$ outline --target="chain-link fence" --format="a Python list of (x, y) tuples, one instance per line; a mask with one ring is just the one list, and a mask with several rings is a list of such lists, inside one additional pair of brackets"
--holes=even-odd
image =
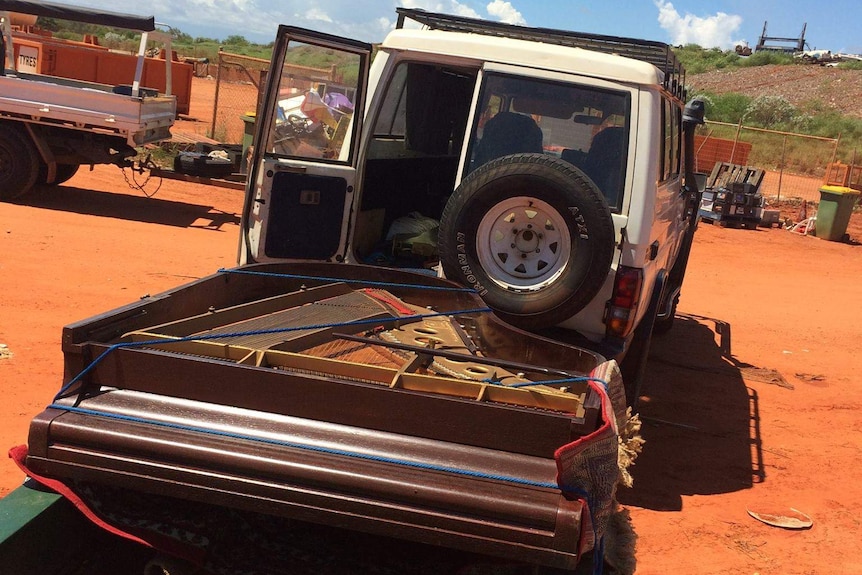
[(759, 190), (772, 205), (818, 202), (820, 198), (819, 190), (826, 181), (827, 168), (839, 159), (840, 138), (828, 138), (708, 121), (700, 130), (696, 146), (698, 171), (709, 173), (716, 161), (747, 165), (764, 170), (765, 174)]
[[(270, 61), (231, 53), (220, 52), (215, 67), (215, 92), (212, 118), (209, 136), (223, 144), (241, 144), (246, 136), (252, 133), (254, 121), (270, 64)], [(292, 94), (303, 92), (331, 82), (335, 79), (336, 72), (335, 68), (314, 68), (286, 63), (282, 71), (286, 79), (282, 82), (281, 89)]]
[(265, 81), (265, 76), (270, 64), (267, 60), (223, 52), (219, 52), (215, 67), (215, 90), (213, 110), (209, 133), (210, 137), (224, 144), (242, 144), (244, 135), (250, 130), (257, 108), (260, 91)]

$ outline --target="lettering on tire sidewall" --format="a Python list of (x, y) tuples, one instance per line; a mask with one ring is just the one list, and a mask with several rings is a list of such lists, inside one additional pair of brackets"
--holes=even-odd
[(588, 227), (585, 219), (577, 206), (568, 206), (567, 210), (574, 219), (576, 230), (573, 230), (581, 240), (590, 240)]
[(456, 247), (458, 266), (461, 273), (467, 285), (473, 288), (480, 296), (484, 297), (488, 293), (488, 289), (483, 285), (472, 269), (467, 254), (466, 238), (467, 234), (461, 231), (456, 231)]

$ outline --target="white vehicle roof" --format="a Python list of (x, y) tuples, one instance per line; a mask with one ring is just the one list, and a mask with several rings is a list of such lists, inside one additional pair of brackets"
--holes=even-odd
[(510, 64), (597, 77), (610, 80), (645, 85), (661, 85), (665, 74), (651, 64), (630, 58), (572, 47), (471, 33), (442, 31), (438, 30), (398, 29), (391, 32), (383, 42), (381, 49), (405, 50), (468, 58), (483, 61)]

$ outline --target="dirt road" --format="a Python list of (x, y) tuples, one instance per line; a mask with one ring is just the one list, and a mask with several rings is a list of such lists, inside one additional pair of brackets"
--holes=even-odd
[[(701, 224), (674, 329), (654, 343), (641, 408), (647, 445), (634, 470), (635, 488), (619, 493), (637, 534), (637, 573), (862, 574), (858, 546), (862, 493), (856, 476), (862, 451), (862, 305), (859, 284), (862, 273), (862, 247), (800, 236), (780, 229), (736, 230)], [(7, 345), (0, 363), (0, 445), (8, 447), (25, 442), (29, 419), (48, 403), (62, 380), (61, 326), (235, 264), (241, 192), (165, 180), (153, 199), (129, 188), (117, 167), (98, 167), (92, 172), (83, 171), (61, 187), (38, 191), (14, 204), (0, 203), (0, 343)], [(792, 531), (770, 527), (751, 518), (746, 511), (785, 512), (793, 507), (809, 515), (815, 523), (810, 530)], [(23, 478), (9, 460), (1, 460), (0, 496), (19, 485)], [(855, 215), (850, 233), (862, 240), (862, 216)]]

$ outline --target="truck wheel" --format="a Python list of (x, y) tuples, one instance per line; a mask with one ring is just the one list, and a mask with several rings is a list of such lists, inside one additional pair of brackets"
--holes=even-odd
[(542, 154), (515, 154), (491, 161), (471, 173), (455, 191), (446, 204), (441, 218), (439, 244), (441, 262), (446, 277), (475, 288), (487, 304), (507, 322), (526, 329), (539, 329), (557, 324), (578, 312), (592, 300), (605, 282), (612, 260), (615, 236), (610, 211), (603, 195), (583, 172), (567, 162)]
[(29, 191), (36, 182), (39, 170), (39, 160), (37, 151), (29, 138), (13, 125), (7, 124), (0, 124), (0, 200), (12, 200)]
[(47, 166), (42, 162), (40, 162), (39, 174), (37, 178), (37, 183), (53, 186), (61, 184), (72, 178), (77, 172), (80, 166), (77, 164), (56, 164), (56, 172), (55, 181), (47, 184)]

